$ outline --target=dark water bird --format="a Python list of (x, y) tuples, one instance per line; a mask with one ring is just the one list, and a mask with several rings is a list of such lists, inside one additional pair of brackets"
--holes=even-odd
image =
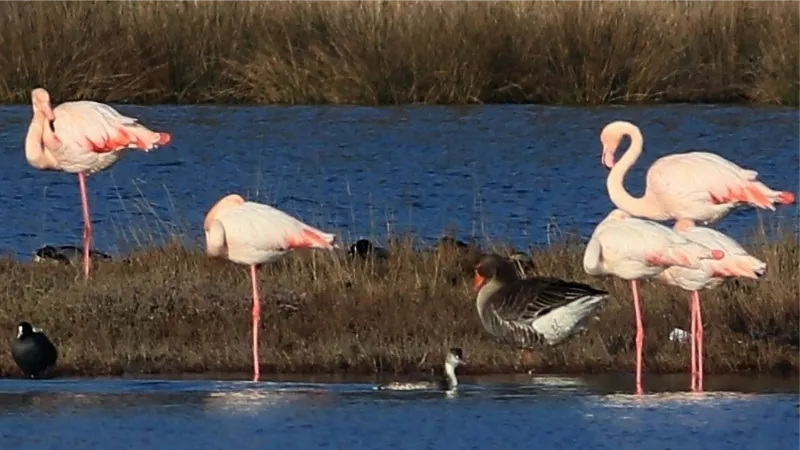
[(390, 254), (388, 250), (382, 247), (374, 245), (369, 239), (360, 239), (351, 245), (348, 251), (348, 255), (352, 257), (357, 256), (364, 259), (371, 258), (379, 260), (385, 260), (389, 258)]
[(24, 374), (26, 378), (37, 378), (46, 370), (55, 365), (57, 358), (57, 351), (55, 347), (42, 330), (33, 327), (29, 322), (24, 321), (18, 324), (18, 331), (17, 338), (12, 345), (12, 356), (16, 364)]
[[(71, 264), (75, 265), (80, 263), (83, 257), (83, 248), (69, 245), (55, 247), (48, 245), (40, 248), (35, 252), (34, 259), (35, 262), (42, 262), (53, 261), (65, 264)], [(108, 261), (113, 260), (111, 256), (102, 252), (94, 250), (90, 250), (90, 257), (93, 262), (102, 261)]]
[(400, 382), (396, 381), (374, 387), (375, 390), (437, 390), (452, 391), (456, 389), (458, 384), (455, 369), (460, 366), (466, 364), (463, 358), (463, 353), (461, 348), (457, 347), (453, 347), (449, 351), (445, 359), (443, 373), (441, 378), (434, 380), (429, 380), (406, 382)]
[(484, 255), (475, 267), (474, 288), (477, 292), (476, 305), (478, 314), (485, 329), (502, 342), (525, 350), (526, 360), (530, 357), (529, 350), (543, 344), (554, 346), (563, 342), (582, 329), (587, 321), (608, 298), (608, 293), (585, 284), (548, 277), (520, 278), (512, 262), (508, 259), (496, 254)]

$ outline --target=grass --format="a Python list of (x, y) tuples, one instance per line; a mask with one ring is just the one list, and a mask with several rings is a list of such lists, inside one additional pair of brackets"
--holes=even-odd
[(50, 89), (56, 102), (79, 99), (113, 102), (160, 103), (354, 104), (375, 105), (417, 103), (501, 103), (588, 104), (675, 102), (740, 102), (799, 105), (800, 4), (796, 2), (722, 2), (688, 1), (644, 2), (425, 2), (176, 2), (130, 1), (126, 2), (3, 2), (0, 6), (0, 103), (28, 103), (31, 89), (40, 85)]
[[(388, 262), (353, 260), (343, 254), (311, 251), (291, 255), (260, 270), (262, 297), (261, 354), (262, 372), (303, 373), (412, 373), (439, 369), (446, 347), (462, 345), (470, 362), (464, 373), (499, 373), (529, 369), (542, 373), (586, 373), (630, 371), (634, 368), (633, 315), (628, 286), (618, 279), (589, 277), (582, 271), (582, 244), (566, 240), (532, 252), (536, 273), (584, 281), (612, 292), (612, 298), (584, 333), (560, 346), (537, 351), (532, 366), (519, 367), (519, 351), (499, 345), (483, 330), (476, 313), (470, 284), (475, 253), (414, 251), (408, 239), (397, 239)], [(0, 329), (8, 330), (9, 339), (18, 322), (26, 319), (45, 329), (60, 349), (59, 373), (83, 375), (207, 372), (247, 372), (251, 371), (250, 322), (251, 294), (248, 270), (227, 261), (208, 259), (200, 250), (174, 245), (135, 251), (129, 260), (96, 265), (93, 279), (87, 283), (78, 277), (80, 268), (0, 260), (0, 276), (4, 280), (0, 294)], [(798, 243), (793, 235), (774, 240), (754, 242), (751, 252), (768, 263), (768, 275), (761, 281), (729, 281), (716, 290), (702, 293), (705, 334), (705, 366), (708, 373), (797, 373), (799, 308)], [(645, 365), (650, 372), (684, 372), (688, 369), (689, 347), (669, 341), (667, 336), (674, 327), (689, 329), (688, 292), (644, 281)], [(0, 352), (0, 376), (20, 376), (8, 351)]]

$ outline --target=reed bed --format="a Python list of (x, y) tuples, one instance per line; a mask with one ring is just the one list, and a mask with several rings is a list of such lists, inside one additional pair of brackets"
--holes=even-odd
[[(462, 346), (470, 362), (464, 373), (499, 373), (530, 370), (539, 373), (588, 373), (630, 371), (634, 366), (634, 321), (628, 285), (618, 279), (587, 277), (581, 266), (583, 243), (567, 240), (531, 252), (535, 267), (528, 272), (583, 281), (610, 291), (612, 297), (583, 333), (560, 346), (536, 350), (532, 365), (523, 365), (518, 350), (500, 345), (484, 331), (477, 316), (471, 286), (473, 265), (479, 253), (476, 249), (421, 251), (413, 248), (411, 238), (397, 239), (388, 260), (362, 260), (341, 252), (299, 251), (260, 271), (262, 296), (261, 353), (263, 373), (414, 373), (438, 370), (447, 347)], [(6, 329), (9, 346), (17, 323), (25, 319), (43, 328), (61, 350), (57, 374), (88, 375), (207, 372), (238, 373), (251, 371), (251, 296), (248, 270), (229, 262), (207, 258), (200, 250), (173, 245), (136, 251), (126, 260), (97, 264), (91, 281), (83, 282), (79, 267), (0, 260), (0, 276), (4, 281), (0, 294), (0, 329)], [(705, 366), (708, 373), (797, 373), (800, 311), (798, 279), (798, 242), (794, 235), (777, 239), (754, 241), (750, 250), (768, 264), (767, 277), (758, 281), (731, 280), (716, 290), (701, 294), (705, 327)], [(689, 345), (668, 340), (672, 328), (689, 329), (689, 294), (676, 288), (643, 281), (646, 371), (664, 373), (687, 371)], [(0, 352), (0, 376), (20, 376), (8, 351)]]
[(0, 6), (0, 103), (28, 103), (32, 87), (48, 87), (57, 102), (73, 99), (145, 103), (359, 104), (370, 105), (421, 103), (459, 104), (494, 103), (595, 104), (665, 102), (745, 102), (798, 105), (799, 94), (800, 3), (794, 2), (708, 2), (702, 1), (622, 2), (406, 2), (153, 2), (3, 2)]

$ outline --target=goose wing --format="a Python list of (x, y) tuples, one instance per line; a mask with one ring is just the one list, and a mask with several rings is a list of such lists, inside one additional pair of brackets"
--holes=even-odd
[(508, 284), (498, 292), (495, 310), (499, 317), (507, 321), (528, 322), (532, 321), (572, 302), (588, 296), (606, 294), (608, 293), (585, 284), (548, 277), (535, 277)]

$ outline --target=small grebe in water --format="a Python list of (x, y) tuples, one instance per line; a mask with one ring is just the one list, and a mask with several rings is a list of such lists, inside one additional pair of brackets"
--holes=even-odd
[(455, 347), (450, 349), (445, 359), (444, 366), (444, 374), (442, 378), (434, 381), (400, 382), (392, 382), (375, 387), (376, 390), (423, 390), (430, 389), (452, 391), (456, 389), (458, 382), (456, 377), (455, 370), (458, 366), (466, 364), (463, 358), (462, 348)]

